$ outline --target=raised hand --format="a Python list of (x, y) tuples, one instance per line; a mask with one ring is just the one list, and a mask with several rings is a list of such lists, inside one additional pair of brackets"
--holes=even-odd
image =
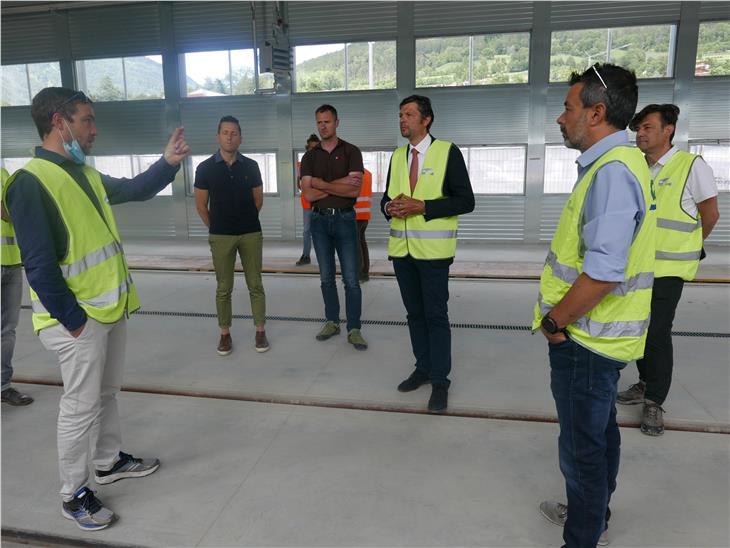
[(184, 158), (190, 154), (190, 148), (184, 138), (184, 127), (178, 127), (172, 134), (164, 150), (163, 155), (168, 164), (175, 166), (180, 164)]

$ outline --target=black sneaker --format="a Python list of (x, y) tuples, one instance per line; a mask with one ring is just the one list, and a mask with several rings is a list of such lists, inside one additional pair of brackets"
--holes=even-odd
[(31, 404), (34, 400), (32, 397), (25, 394), (18, 392), (15, 388), (10, 387), (2, 391), (1, 398), (2, 402), (14, 406), (23, 406)]
[(418, 370), (415, 370), (407, 379), (403, 381), (398, 385), (397, 390), (401, 392), (408, 392), (413, 391), (417, 389), (422, 385), (430, 383), (429, 377)]
[(432, 412), (439, 412), (445, 410), (448, 404), (448, 387), (445, 385), (432, 385), (432, 393), (428, 403), (428, 410)]
[(71, 501), (63, 502), (62, 509), (62, 515), (67, 519), (74, 520), (79, 528), (83, 530), (90, 531), (100, 530), (109, 526), (115, 520), (115, 514), (109, 509), (104, 507), (101, 502), (95, 497), (94, 492), (87, 487), (83, 487), (77, 491)]
[(311, 263), (311, 260), (309, 256), (304, 256), (304, 255), (300, 257), (300, 258), (295, 264), (296, 266), (300, 266), (307, 265)]
[(143, 459), (137, 458), (123, 452), (119, 452), (119, 459), (110, 471), (95, 470), (95, 476), (96, 482), (100, 484), (108, 484), (126, 478), (132, 478), (148, 476), (156, 471), (160, 467), (160, 462), (157, 458), (151, 459)]

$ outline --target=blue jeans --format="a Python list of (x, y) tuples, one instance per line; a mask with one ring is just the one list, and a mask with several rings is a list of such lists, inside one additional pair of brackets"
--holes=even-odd
[(432, 385), (451, 385), (448, 378), (451, 368), (451, 334), (448, 313), (448, 279), (451, 260), (418, 260), (408, 256), (401, 258), (393, 258), (393, 266), (406, 311), (413, 353), (416, 359), (415, 367), (424, 376), (430, 379)]
[(311, 224), (312, 212), (311, 208), (303, 209), (303, 248), (302, 257), (310, 257), (311, 247)]
[(340, 306), (335, 279), (336, 275), (335, 250), (339, 259), (345, 289), (347, 330), (361, 328), (361, 291), (358, 275), (358, 243), (354, 209), (349, 211), (337, 211), (331, 215), (325, 215), (312, 210), (311, 233), (320, 272), (321, 288), (325, 306), (325, 319), (339, 324)]
[(18, 323), (22, 297), (22, 265), (2, 266), (1, 292), (2, 312), (1, 338), (2, 356), (2, 391), (10, 388), (13, 373), (12, 360), (14, 352), (16, 337), (16, 328)]
[(566, 548), (595, 547), (601, 534), (605, 530), (610, 512), (608, 508), (610, 498), (615, 490), (620, 458), (620, 435), (616, 419), (616, 397), (619, 372), (626, 364), (600, 356), (577, 344), (572, 339), (557, 345), (548, 345), (551, 371), (551, 388), (557, 410), (560, 427), (559, 444), (559, 464), (566, 481), (568, 515), (563, 534)]

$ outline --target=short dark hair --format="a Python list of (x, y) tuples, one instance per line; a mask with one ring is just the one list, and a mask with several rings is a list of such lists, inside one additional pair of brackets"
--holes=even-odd
[(606, 107), (606, 121), (618, 129), (626, 129), (635, 111), (638, 99), (638, 89), (635, 72), (616, 65), (607, 63), (603, 64), (596, 63), (587, 69), (581, 74), (573, 72), (568, 83), (572, 86), (583, 82), (584, 86), (579, 96), (584, 107), (591, 107), (602, 102)]
[(309, 145), (309, 143), (314, 142), (319, 143), (320, 141), (320, 139), (316, 134), (312, 133), (314, 134), (310, 134), (306, 141), (306, 144)]
[(414, 94), (403, 99), (398, 107), (400, 108), (409, 103), (415, 102), (422, 117), (431, 117), (431, 120), (427, 126), (429, 132), (435, 118), (430, 99), (428, 97)]
[(47, 87), (38, 92), (32, 99), (31, 110), (31, 115), (41, 139), (42, 139), (52, 131), (52, 117), (57, 112), (66, 120), (71, 121), (74, 114), (76, 114), (78, 104), (81, 103), (91, 104), (92, 102), (83, 92), (68, 88), (58, 87)]
[[(646, 106), (632, 118), (629, 127), (632, 131), (636, 132), (641, 123), (649, 114), (657, 112), (660, 116), (663, 128), (670, 124), (676, 127), (680, 111), (679, 107), (673, 104), (651, 104)], [(671, 144), (675, 134), (673, 130), (670, 139), (670, 144)]]
[(239, 135), (242, 135), (241, 127), (238, 119), (230, 115), (226, 115), (221, 118), (218, 124), (218, 128), (217, 133), (220, 133), (221, 127), (223, 123), (232, 123), (237, 125), (239, 133)]
[(338, 113), (335, 107), (329, 104), (324, 104), (320, 106), (315, 110), (315, 115), (321, 113), (328, 112), (328, 111), (332, 113), (335, 119), (338, 119)]

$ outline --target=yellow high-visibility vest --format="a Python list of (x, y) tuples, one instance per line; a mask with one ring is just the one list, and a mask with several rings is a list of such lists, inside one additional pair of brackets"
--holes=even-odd
[(696, 218), (684, 211), (681, 204), (683, 192), (694, 162), (700, 156), (678, 150), (662, 168), (654, 180), (654, 187), (657, 198), (657, 221), (655, 277), (663, 277), (676, 276), (688, 281), (694, 279), (699, 266), (699, 261), (703, 242), (701, 217), (698, 210)]
[(533, 331), (539, 329), (542, 317), (560, 301), (583, 271), (583, 254), (585, 249), (582, 234), (584, 204), (596, 171), (609, 162), (621, 162), (634, 174), (641, 186), (645, 208), (645, 215), (629, 249), (624, 281), (620, 283), (589, 312), (566, 328), (571, 339), (594, 352), (614, 360), (626, 362), (642, 357), (649, 323), (654, 272), (655, 212), (652, 208), (651, 177), (642, 153), (636, 147), (618, 146), (607, 152), (594, 162), (575, 187), (562, 212), (540, 280), (540, 293), (534, 311)]
[[(409, 255), (417, 259), (442, 259), (455, 257), (458, 226), (458, 215), (426, 221), (424, 215), (414, 215), (406, 219), (392, 218), (390, 222), (390, 235), (388, 245), (388, 255), (394, 257), (403, 257)], [(388, 194), (392, 199), (403, 194), (419, 200), (433, 200), (445, 198), (443, 186), (451, 143), (435, 139), (430, 145), (423, 160), (414, 192), (411, 194), (408, 164), (408, 145), (401, 146), (393, 153), (390, 165), (390, 180)]]
[[(1, 262), (2, 266), (13, 266), (21, 264), (21, 259), (20, 250), (16, 241), (14, 229), (11, 222), (2, 219), (0, 223), (0, 244)], [(4, 198), (4, 191), (6, 184), (9, 179), (9, 172), (4, 168), (0, 168), (0, 172), (2, 181), (3, 197), (2, 203), (4, 208), (5, 201)]]
[[(75, 295), (79, 304), (89, 317), (103, 323), (117, 322), (124, 314), (132, 313), (139, 308), (137, 293), (130, 274), (113, 214), (99, 174), (95, 169), (83, 166), (83, 171), (102, 210), (102, 216), (88, 196), (73, 178), (59, 166), (49, 161), (35, 157), (21, 169), (33, 174), (43, 186), (57, 207), (68, 234), (68, 248), (66, 256), (59, 261), (59, 267), (69, 288)], [(37, 294), (31, 289), (32, 320), (35, 332), (58, 323), (43, 306)], [(19, 171), (10, 177), (5, 192), (15, 180)]]

